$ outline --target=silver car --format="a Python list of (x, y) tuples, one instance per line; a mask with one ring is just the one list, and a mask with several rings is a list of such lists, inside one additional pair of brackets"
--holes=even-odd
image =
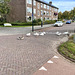
[(57, 21), (54, 25), (55, 26), (59, 26), (57, 27), (63, 26), (63, 22), (61, 21)]

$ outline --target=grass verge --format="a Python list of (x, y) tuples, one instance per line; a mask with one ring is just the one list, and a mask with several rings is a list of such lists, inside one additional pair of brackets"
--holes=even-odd
[(0, 25), (0, 27), (31, 27), (29, 26), (17, 26), (19, 25), (15, 26), (6, 26)]
[(68, 41), (62, 44), (58, 47), (58, 52), (65, 57), (70, 60), (74, 62), (75, 62), (75, 43), (73, 41), (73, 37), (74, 36), (70, 37)]

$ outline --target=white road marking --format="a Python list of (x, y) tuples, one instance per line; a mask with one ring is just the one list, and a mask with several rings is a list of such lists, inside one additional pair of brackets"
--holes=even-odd
[(50, 63), (49, 64), (54, 62), (50, 60), (46, 63)]
[(42, 66), (39, 70), (42, 70), (47, 71), (47, 69), (46, 68)]
[(60, 58), (58, 56), (54, 56), (53, 58)]

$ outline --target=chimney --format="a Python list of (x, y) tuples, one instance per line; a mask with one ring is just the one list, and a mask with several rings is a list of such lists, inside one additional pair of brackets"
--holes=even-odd
[(52, 2), (52, 1), (50, 1), (49, 3), (51, 6)]

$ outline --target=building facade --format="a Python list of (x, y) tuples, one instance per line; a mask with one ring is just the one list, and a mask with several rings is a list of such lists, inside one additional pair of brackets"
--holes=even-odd
[[(11, 9), (10, 7), (10, 12), (7, 17), (7, 19), (9, 22), (12, 21), (22, 21), (20, 22), (25, 21), (32, 21), (32, 0), (11, 0), (10, 5)], [(40, 0), (33, 0), (33, 7), (34, 19), (48, 20), (57, 20), (58, 18), (58, 8), (52, 5), (52, 2), (47, 3)]]

